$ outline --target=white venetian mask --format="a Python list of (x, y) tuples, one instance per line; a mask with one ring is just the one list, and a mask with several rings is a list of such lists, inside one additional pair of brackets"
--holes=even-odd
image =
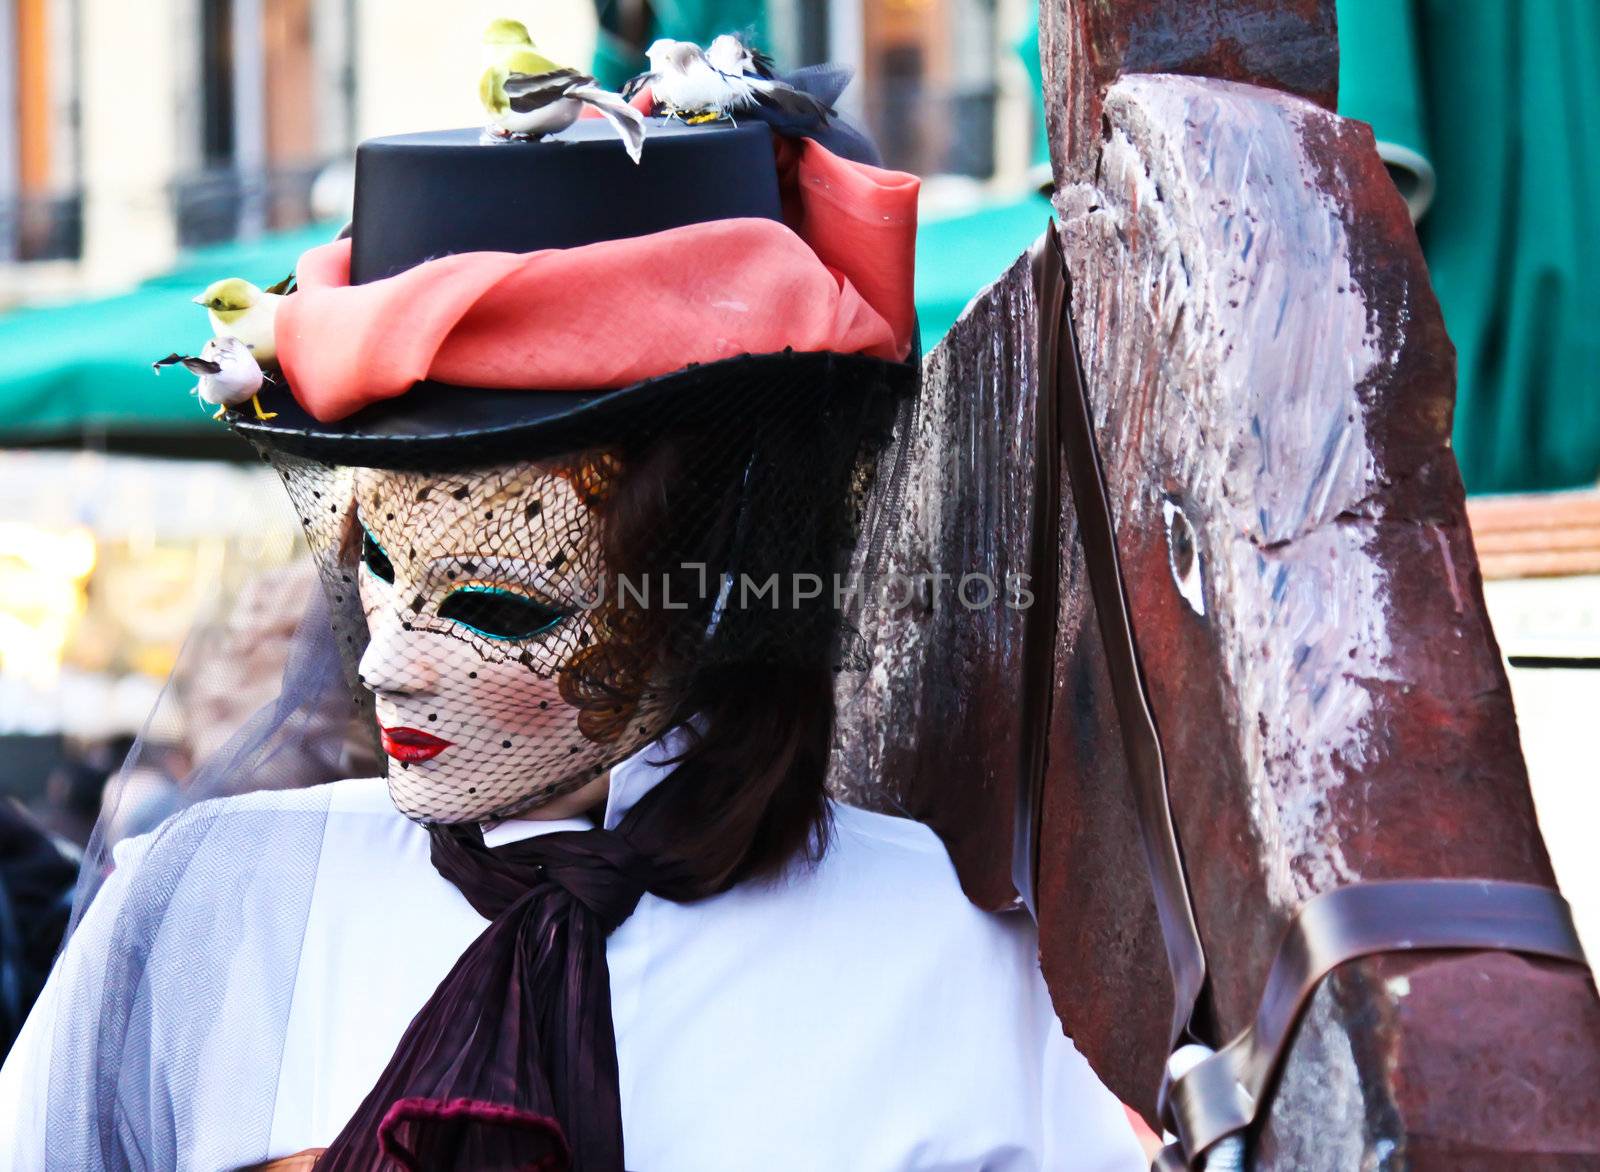
[(470, 473), (444, 475), (357, 469), (355, 494), (361, 541), (360, 594), (370, 640), (360, 663), (361, 681), (375, 696), (392, 798), (402, 813), (424, 822), (467, 822), (525, 812), (591, 785), (607, 769), (659, 734), (662, 703), (647, 687), (644, 670), (619, 646), (615, 617), (594, 603), (603, 572), (598, 502), (604, 497), (604, 462), (582, 461), (570, 469), (523, 462)]

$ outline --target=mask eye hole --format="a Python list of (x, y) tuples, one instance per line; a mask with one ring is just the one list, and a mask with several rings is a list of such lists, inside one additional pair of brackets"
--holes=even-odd
[(567, 617), (565, 613), (520, 593), (492, 587), (463, 586), (453, 591), (440, 603), (438, 617), (455, 622), (485, 637), (504, 640), (525, 640), (547, 632)]
[(363, 528), (362, 549), (361, 555), (363, 564), (373, 576), (386, 583), (393, 584), (395, 576), (394, 568), (391, 560), (381, 545), (368, 529)]

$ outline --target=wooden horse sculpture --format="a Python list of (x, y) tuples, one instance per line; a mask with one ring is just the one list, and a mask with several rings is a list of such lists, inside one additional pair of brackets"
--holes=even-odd
[[(1259, 1169), (1519, 1169), (1600, 1167), (1600, 998), (1560, 913), (1522, 762), (1509, 690), (1486, 614), (1450, 436), (1455, 360), (1411, 225), (1364, 126), (1337, 118), (1334, 0), (1043, 0), (1042, 21), (1058, 219), (1049, 238), (981, 295), (930, 358), (910, 437), (909, 478), (875, 516), (894, 581), (914, 583), (868, 625), (876, 668), (843, 696), (838, 776), (861, 797), (926, 820), (945, 838), (970, 897), (991, 909), (1027, 904), (1039, 920), (1043, 966), (1064, 1025), (1109, 1086), (1152, 1121), (1175, 1033), (1221, 1046), (1255, 1021), (1285, 931), (1345, 895), (1391, 880), (1478, 879), (1509, 884), (1443, 884), (1444, 903), (1398, 904), (1370, 954), (1348, 950), (1329, 974), (1301, 973), (1309, 1002), (1249, 1100), (1248, 1160)], [(1205, 967), (1189, 1008), (1157, 902), (1173, 898), (1149, 845), (1151, 756), (1180, 849), (1180, 896)], [(1541, 903), (1530, 935), (1451, 934), (1460, 896), (1480, 890)], [(1127, 617), (1119, 627), (1093, 541), (1094, 470), (1110, 515), (1105, 548)], [(1073, 463), (1070, 418), (1085, 398), (1099, 461)], [(1131, 633), (1141, 690), (1129, 699), (1117, 632)], [(1069, 308), (1082, 358), (1081, 398), (1069, 343), (1057, 327)], [(1071, 273), (1070, 307), (1049, 271)]]

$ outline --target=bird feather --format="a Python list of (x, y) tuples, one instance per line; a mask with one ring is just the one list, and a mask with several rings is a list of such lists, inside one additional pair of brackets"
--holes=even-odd
[(765, 78), (772, 78), (776, 76), (776, 66), (775, 59), (768, 53), (747, 44), (750, 54), (752, 68), (757, 76)]
[(749, 76), (748, 81), (753, 91), (757, 104), (766, 106), (790, 118), (824, 121), (833, 113), (828, 106), (812, 95), (795, 88), (780, 80)]
[(503, 88), (508, 76), (507, 70), (498, 65), (487, 67), (480, 78), (479, 89), (480, 101), (485, 110), (493, 116), (500, 117), (509, 112), (510, 107)]
[(627, 80), (620, 89), (620, 94), (624, 99), (631, 100), (647, 86), (651, 84), (655, 76), (653, 71), (648, 69), (635, 75)]
[(593, 108), (607, 120), (619, 135), (631, 160), (636, 164), (640, 162), (646, 132), (643, 117), (640, 112), (619, 95), (604, 89), (591, 80), (575, 86), (567, 90), (567, 96), (580, 100)]
[(153, 368), (158, 374), (162, 368), (173, 365), (181, 365), (191, 373), (198, 375), (207, 374), (214, 375), (220, 373), (222, 368), (220, 363), (195, 356), (187, 356), (173, 353), (151, 364)]
[(559, 72), (566, 68), (529, 46), (503, 52), (500, 56), (498, 62), (509, 74), (524, 74), (534, 76)]
[(570, 96), (576, 96), (569, 93), (575, 86), (593, 82), (592, 78), (576, 70), (568, 68), (537, 75), (513, 73), (503, 82), (503, 89), (508, 99), (510, 110), (517, 113), (528, 113)]

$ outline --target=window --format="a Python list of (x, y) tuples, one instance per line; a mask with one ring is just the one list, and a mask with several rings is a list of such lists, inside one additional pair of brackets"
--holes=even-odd
[(69, 0), (0, 0), (0, 119), (8, 131), (0, 140), (0, 259), (35, 261), (77, 258), (82, 250), (82, 202), (77, 159), (76, 51), (75, 5)]
[(352, 63), (353, 0), (204, 0), (196, 36), (201, 101), (193, 114), (194, 166), (174, 184), (179, 244), (196, 245), (303, 224), (312, 217), (311, 192), (316, 178), (331, 160), (345, 156), (353, 144)]
[(887, 165), (925, 175), (949, 174), (988, 178), (996, 169), (995, 131), (998, 91), (996, 44), (996, 8), (994, 0), (862, 0), (862, 31), (866, 121), (878, 140)]

